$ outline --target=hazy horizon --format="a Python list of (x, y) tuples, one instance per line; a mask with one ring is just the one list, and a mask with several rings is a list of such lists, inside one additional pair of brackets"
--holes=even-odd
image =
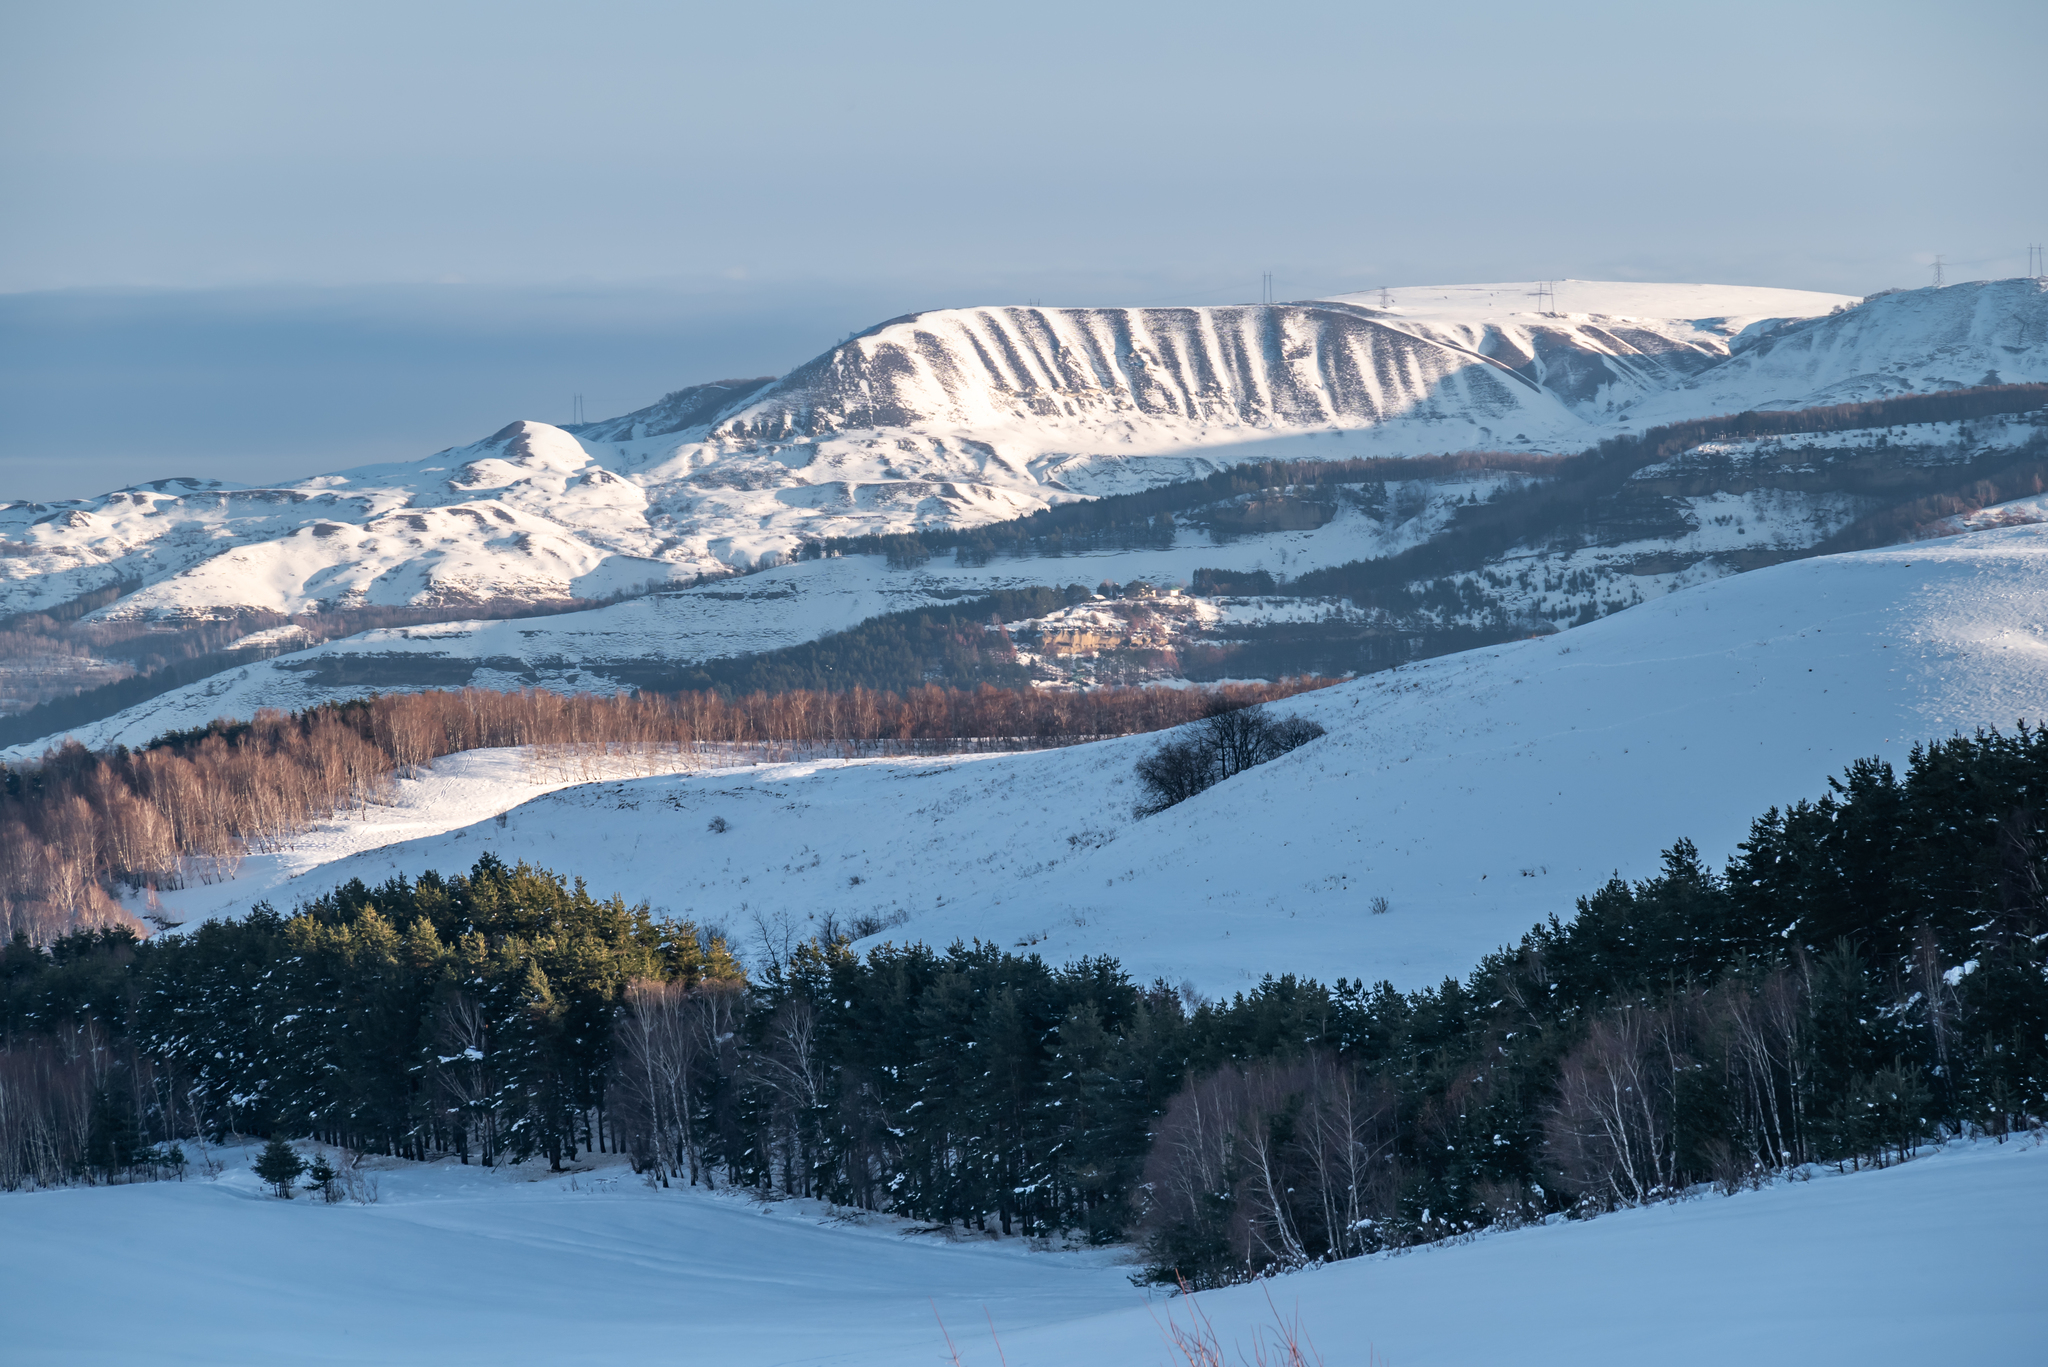
[(918, 309), (981, 303), (1244, 303), (1270, 271), (1281, 299), (1398, 284), (1565, 278), (1762, 284), (1856, 294), (1925, 284), (1938, 254), (1951, 281), (2017, 275), (2048, 232), (2048, 193), (2032, 166), (2043, 44), (2029, 7), (1993, 2), (1927, 12), (1897, 4), (1731, 5), (1694, 15), (1610, 5), (1468, 7), (1454, 15), (1361, 5), (1041, 7), (1024, 19), (935, 5), (695, 7), (367, 4), (333, 12), (213, 3), (19, 11), (0, 21), (0, 165), (17, 193), (0, 230), (0, 498), (83, 496), (167, 473), (266, 480), (433, 452), (523, 416), (565, 421), (578, 392), (592, 417), (625, 411), (690, 382), (787, 370), (855, 330)]

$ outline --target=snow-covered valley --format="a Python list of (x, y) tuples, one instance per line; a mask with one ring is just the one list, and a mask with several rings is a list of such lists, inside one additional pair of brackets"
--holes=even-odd
[[(1314, 490), (1280, 503), (1298, 525), (1244, 533), (1225, 517), (1257, 506), (1238, 499), (1195, 509), (1161, 539), (1069, 547), (1029, 545), (995, 556), (942, 555), (904, 565), (875, 554), (829, 555), (560, 615), (380, 628), (309, 646), (286, 626), (244, 641), (277, 640), (272, 658), (232, 660), (209, 676), (126, 705), (79, 706), (43, 734), (33, 715), (18, 719), (0, 758), (31, 759), (67, 734), (92, 747), (127, 744), (268, 707), (300, 709), (331, 699), (426, 687), (548, 688), (563, 692), (690, 688), (693, 666), (791, 648), (884, 615), (1008, 590), (1132, 585), (1143, 595), (1197, 586), (1194, 596), (1085, 603), (1064, 614), (1009, 623), (1033, 678), (1056, 684), (1367, 672), (1399, 661), (1584, 623), (1621, 608), (1746, 569), (1812, 554), (1921, 487), (1980, 487), (1986, 472), (2025, 471), (2048, 442), (2048, 414), (2020, 413), (1964, 422), (1928, 422), (1706, 443), (1640, 469), (1577, 508), (1573, 521), (1407, 585), (1408, 608), (1362, 608), (1338, 591), (1303, 594), (1286, 586), (1316, 572), (1414, 552), (1456, 532), (1482, 504), (1542, 497), (1542, 484), (1517, 472), (1480, 469)], [(2024, 498), (1985, 516), (2024, 521), (2036, 516)], [(1240, 587), (1201, 588), (1220, 577)]]
[(1766, 808), (1820, 795), (1827, 777), (1869, 753), (1900, 761), (1912, 745), (1958, 731), (2039, 721), (2048, 702), (2048, 527), (2026, 524), (1898, 548), (1800, 561), (1699, 585), (1562, 634), (1405, 666), (1276, 705), (1328, 726), (1327, 737), (1152, 818), (1136, 820), (1132, 764), (1158, 742), (1143, 735), (1050, 752), (923, 761), (821, 761), (605, 782), (520, 800), (516, 760), (470, 776), (482, 758), (455, 760), (433, 790), (439, 831), (409, 839), (399, 826), (367, 840), (343, 820), (296, 851), (251, 858), (241, 879), (161, 894), (168, 919), (235, 913), (261, 898), (283, 907), (344, 880), (464, 869), (485, 851), (550, 865), (671, 913), (723, 925), (744, 943), (763, 924), (809, 933), (824, 917), (902, 919), (894, 937), (1026, 946), (1055, 961), (1113, 953), (1138, 977), (1189, 981), (1207, 995), (1245, 986), (1265, 972), (1301, 971), (1418, 986), (1463, 973), (1481, 956), (1620, 872), (1643, 877), (1673, 840), (1690, 837), (1717, 864)]

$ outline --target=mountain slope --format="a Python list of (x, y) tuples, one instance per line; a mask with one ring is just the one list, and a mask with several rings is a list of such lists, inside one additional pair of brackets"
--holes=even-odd
[(487, 848), (576, 871), (597, 885), (745, 933), (759, 920), (805, 928), (814, 917), (908, 917), (895, 934), (942, 944), (961, 936), (1035, 947), (1052, 959), (1114, 953), (1140, 978), (1188, 979), (1208, 993), (1311, 963), (1317, 972), (1422, 986), (1456, 972), (1619, 871), (1645, 876), (1671, 841), (1689, 836), (1718, 862), (1766, 807), (1820, 794), (1827, 776), (1870, 752), (1899, 760), (1913, 743), (1961, 729), (2039, 719), (2048, 699), (2048, 527), (2032, 526), (1783, 565), (1685, 590), (1559, 636), (1426, 661), (1282, 704), (1329, 727), (1325, 738), (1148, 820), (1134, 820), (1133, 762), (1158, 742), (1141, 736), (1055, 752), (922, 763), (814, 763), (607, 784), (552, 794), (462, 831), (310, 865), (287, 856), (251, 880), (164, 895), (172, 917), (234, 911), (263, 896), (283, 904), (343, 879), (466, 866)]
[(1936, 391), (1986, 384), (2048, 381), (2048, 282), (2024, 278), (1961, 284), (1946, 288), (1893, 292), (1871, 298), (1843, 313), (1791, 322), (1762, 335), (1722, 363), (1634, 404), (1628, 414), (1643, 425), (1744, 408), (1794, 408), (1875, 400), (1903, 393)]
[(1596, 424), (1615, 422), (1631, 402), (1671, 388), (1720, 364), (1737, 348), (1789, 320), (1822, 315), (1855, 303), (1853, 298), (1771, 288), (1565, 280), (1538, 289), (1528, 283), (1402, 288), (1334, 296), (1332, 301), (1364, 308), (1378, 321), (1424, 338), (1490, 358), (1557, 397), (1581, 418)]
[(971, 431), (1012, 455), (1058, 456), (1063, 449), (1152, 452), (1188, 443), (1219, 444), (1291, 428), (1363, 429), (1395, 421), (1459, 425), (1475, 433), (1518, 424), (1563, 432), (1576, 426), (1540, 388), (1464, 349), (1388, 326), (1363, 309), (1316, 304), (1214, 308), (1150, 309), (998, 308), (936, 311), (884, 324), (809, 364), (710, 430), (711, 440), (775, 441), (908, 426)]

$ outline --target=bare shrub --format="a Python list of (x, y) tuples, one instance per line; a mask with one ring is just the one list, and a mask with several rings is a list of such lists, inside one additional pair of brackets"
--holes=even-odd
[(1221, 781), (1273, 759), (1325, 734), (1322, 725), (1297, 715), (1274, 720), (1261, 704), (1246, 705), (1221, 695), (1210, 702), (1207, 716), (1180, 739), (1169, 741), (1139, 761), (1135, 771), (1146, 796), (1134, 813), (1140, 817), (1153, 815), (1190, 798)]

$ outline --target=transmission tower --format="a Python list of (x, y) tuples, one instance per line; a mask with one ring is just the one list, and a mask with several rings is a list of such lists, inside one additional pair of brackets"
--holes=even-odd
[(2048, 278), (2048, 251), (2040, 244), (2030, 244), (2027, 275), (2037, 280)]
[(1933, 274), (1933, 287), (1938, 289), (1944, 287), (1944, 271), (1943, 267), (1944, 259), (1943, 255), (1937, 255), (1934, 259), (1932, 268)]
[(1539, 282), (1537, 289), (1531, 292), (1531, 297), (1538, 299), (1538, 311), (1544, 316), (1554, 316), (1555, 297), (1551, 282)]
[(1383, 309), (1387, 309), (1391, 308), (1391, 297), (1388, 287), (1383, 286), (1379, 288), (1379, 306)]

